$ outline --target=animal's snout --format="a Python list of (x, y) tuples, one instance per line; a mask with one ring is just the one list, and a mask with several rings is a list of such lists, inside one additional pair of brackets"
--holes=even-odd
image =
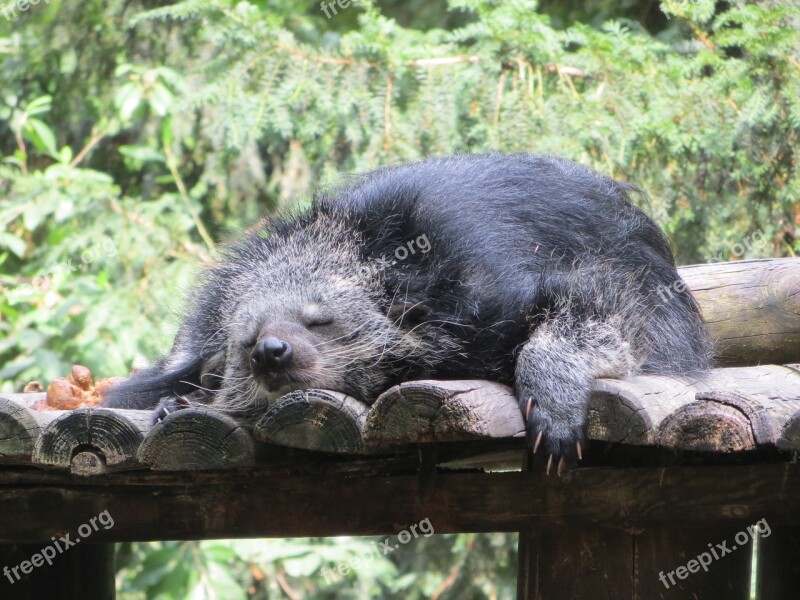
[(267, 336), (265, 339), (259, 340), (252, 351), (250, 356), (251, 368), (254, 374), (260, 374), (266, 372), (285, 368), (290, 363), (293, 353), (291, 346), (286, 342), (274, 336)]

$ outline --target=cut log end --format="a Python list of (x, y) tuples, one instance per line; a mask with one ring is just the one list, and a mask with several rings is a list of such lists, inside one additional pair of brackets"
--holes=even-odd
[(368, 451), (363, 434), (365, 420), (368, 409), (366, 405), (342, 393), (323, 390), (306, 390), (289, 393), (267, 409), (254, 428), (254, 435), (258, 441), (304, 449), (336, 453), (364, 453)]
[(663, 421), (656, 435), (656, 443), (677, 450), (716, 452), (727, 453), (755, 449), (755, 441), (750, 422), (741, 411), (733, 407), (711, 402), (699, 401), (685, 405), (673, 413)]
[(254, 447), (251, 435), (234, 420), (227, 416), (207, 408), (187, 408), (170, 414), (152, 428), (140, 446), (138, 453), (139, 460), (148, 465), (154, 470), (171, 471), (184, 470), (210, 470), (252, 465), (254, 461)]
[[(149, 425), (142, 411), (128, 411), (99, 408), (82, 408), (62, 414), (44, 428), (34, 447), (32, 459), (35, 464), (71, 469), (76, 455), (87, 451), (103, 458), (107, 470), (111, 471), (132, 468), (138, 465), (136, 453)], [(86, 475), (87, 464), (82, 456), (74, 467)]]

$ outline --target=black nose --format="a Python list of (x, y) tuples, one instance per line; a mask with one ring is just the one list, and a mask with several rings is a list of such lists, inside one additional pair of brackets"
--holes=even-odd
[(292, 355), (292, 350), (289, 344), (273, 336), (269, 336), (264, 339), (259, 341), (251, 353), (250, 357), (252, 370), (260, 372), (285, 367), (291, 359)]

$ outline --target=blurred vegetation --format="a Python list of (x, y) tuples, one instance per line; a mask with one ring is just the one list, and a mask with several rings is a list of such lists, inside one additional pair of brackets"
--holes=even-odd
[[(686, 0), (489, 1), (359, 0), (347, 8), (314, 2), (192, 0), (163, 6), (152, 1), (90, 0), (81, 3), (55, 0), (0, 14), (0, 391), (18, 391), (27, 380), (49, 380), (80, 362), (102, 376), (121, 374), (168, 348), (181, 310), (180, 298), (198, 264), (210, 261), (213, 247), (262, 218), (303, 203), (337, 174), (439, 154), (490, 150), (547, 152), (571, 158), (641, 186), (652, 196), (646, 208), (667, 231), (680, 263), (796, 254), (800, 249), (800, 176), (797, 166), (800, 131), (800, 11), (795, 0), (732, 1)], [(319, 573), (374, 542), (354, 539), (143, 544), (125, 545), (120, 580), (125, 594), (165, 598), (212, 597), (507, 598), (513, 591), (513, 535), (439, 536), (421, 540), (333, 584)]]

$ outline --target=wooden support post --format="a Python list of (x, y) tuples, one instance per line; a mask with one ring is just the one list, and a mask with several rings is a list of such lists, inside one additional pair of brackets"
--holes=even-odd
[(591, 598), (601, 600), (613, 600), (632, 597), (633, 581), (633, 546), (630, 534), (621, 530), (593, 528), (559, 528), (536, 531), (521, 531), (519, 545), (518, 600), (558, 600)]
[[(682, 529), (649, 529), (634, 534), (618, 529), (584, 528), (559, 528), (536, 531), (530, 530), (520, 532), (517, 600), (579, 600), (585, 598), (614, 600), (620, 598), (648, 600), (652, 598), (694, 598), (698, 600), (714, 600), (721, 597), (742, 600), (749, 598), (750, 569), (752, 542), (749, 536), (746, 544), (738, 545), (734, 537), (744, 528)], [(702, 559), (708, 565), (704, 571), (698, 557), (705, 552), (709, 553)], [(724, 557), (716, 544), (721, 544), (729, 550)], [(709, 543), (719, 557), (714, 558)]]
[(758, 558), (757, 585), (759, 600), (785, 600), (797, 598), (800, 587), (800, 527), (776, 526), (766, 538), (762, 537), (759, 541), (760, 551)]
[[(38, 544), (0, 544), (0, 597), (18, 600), (83, 600), (89, 598), (99, 600), (113, 600), (115, 596), (115, 586), (114, 543), (82, 543), (55, 555), (50, 566), (43, 559), (42, 551), (46, 547), (53, 547), (49, 540)], [(42, 566), (35, 566), (31, 561), (34, 556), (39, 556), (33, 559)], [(22, 565), (30, 573), (24, 574)]]
[(681, 529), (676, 527), (647, 529), (634, 537), (635, 556), (635, 593), (632, 598), (647, 600), (651, 598), (711, 600), (722, 598), (733, 600), (749, 600), (749, 593), (752, 550), (752, 539), (744, 527)]

